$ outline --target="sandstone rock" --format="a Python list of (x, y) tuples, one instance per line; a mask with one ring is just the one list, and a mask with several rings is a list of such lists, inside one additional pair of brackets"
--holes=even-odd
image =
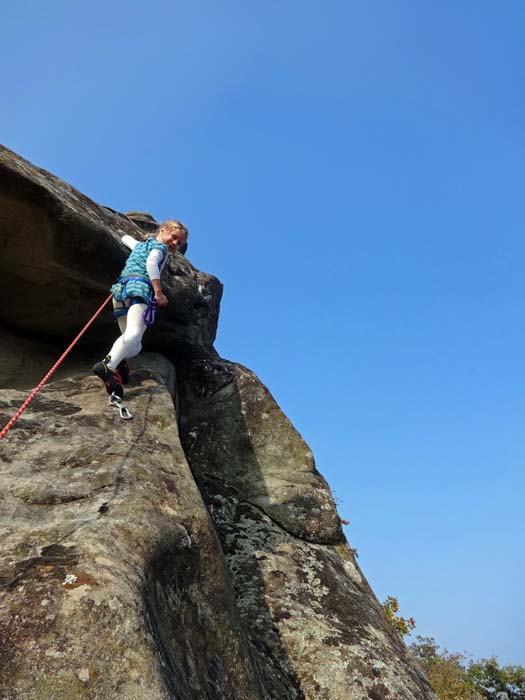
[(326, 482), (316, 469), (312, 453), (304, 441), (281, 411), (271, 395), (254, 374), (244, 367), (215, 358), (205, 359), (186, 357), (184, 361), (179, 360), (182, 440), (192, 465), (201, 465), (194, 472), (203, 493), (215, 492), (214, 484), (219, 482), (230, 494), (238, 494), (275, 520), (285, 530), (296, 536), (324, 543), (341, 543), (344, 539), (334, 502)]
[(214, 358), (206, 360), (186, 358), (179, 363), (180, 423), (182, 444), (221, 539), (248, 638), (270, 698), (303, 698), (307, 700), (362, 700), (366, 698), (416, 700), (434, 697), (429, 685), (411, 661), (360, 570), (342, 532), (333, 500), (325, 480), (317, 472), (311, 451), (254, 374), (242, 366)]
[[(28, 699), (49, 700), (85, 698), (92, 700), (134, 700), (179, 698), (263, 698), (255, 668), (246, 644), (217, 537), (179, 444), (172, 398), (163, 383), (174, 370), (165, 360), (150, 358), (135, 374), (134, 388), (129, 391), (129, 405), (134, 421), (122, 422), (115, 410), (105, 405), (97, 378), (66, 379), (47, 386), (2, 442), (0, 463), (3, 497), (0, 507), (0, 696), (3, 700)], [(24, 397), (14, 391), (2, 391), (1, 413), (2, 422)]]
[(132, 211), (128, 211), (125, 215), (138, 224), (145, 231), (149, 232), (153, 232), (158, 228), (158, 223), (154, 217), (150, 213), (146, 212)]
[[(55, 363), (63, 349), (51, 343), (44, 342), (26, 334), (14, 333), (2, 328), (0, 332), (0, 388), (32, 389)], [(89, 371), (93, 362), (81, 354), (73, 353), (56, 372), (55, 379), (64, 378), (76, 374), (81, 370)]]
[[(148, 347), (163, 354), (143, 354), (134, 361), (126, 399), (134, 421), (122, 422), (89, 368), (95, 356), (114, 339), (116, 331), (108, 311), (97, 324), (0, 443), (0, 700), (168, 700), (435, 700), (435, 694), (413, 664), (359, 568), (343, 534), (329, 487), (317, 470), (310, 450), (257, 377), (244, 366), (220, 359), (213, 347), (222, 290), (219, 280), (197, 270), (182, 255), (174, 255), (163, 282), (171, 304), (146, 336)], [(103, 300), (128, 254), (119, 240), (125, 232), (140, 237), (141, 230), (120, 213), (98, 205), (62, 181), (0, 147), (0, 290), (11, 303), (0, 308), (0, 426), (4, 425), (27, 395), (17, 389), (33, 387)], [(137, 224), (152, 227), (151, 217), (137, 217)]]

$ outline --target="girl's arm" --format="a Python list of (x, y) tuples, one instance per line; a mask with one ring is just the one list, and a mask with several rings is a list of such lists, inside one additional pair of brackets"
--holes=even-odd
[(132, 251), (139, 242), (131, 236), (127, 234), (126, 234), (121, 239), (124, 244)]
[(162, 291), (160, 277), (162, 269), (167, 257), (160, 249), (155, 249), (150, 252), (146, 261), (146, 267), (148, 276), (150, 279), (154, 290), (156, 302), (160, 308), (167, 306), (168, 301)]

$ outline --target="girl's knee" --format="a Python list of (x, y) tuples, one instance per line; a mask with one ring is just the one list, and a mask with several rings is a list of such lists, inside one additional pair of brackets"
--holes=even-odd
[(122, 337), (124, 344), (126, 348), (126, 354), (128, 357), (132, 357), (140, 352), (142, 348), (142, 344), (141, 342), (142, 338), (141, 334), (131, 333), (125, 333)]
[(126, 357), (132, 357), (140, 353), (142, 346), (142, 338), (146, 328), (142, 316), (143, 310), (142, 305), (133, 305), (128, 312), (126, 329), (122, 336), (123, 341), (126, 347)]

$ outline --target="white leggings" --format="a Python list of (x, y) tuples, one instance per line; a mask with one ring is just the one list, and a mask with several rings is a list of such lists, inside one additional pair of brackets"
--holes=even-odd
[[(148, 308), (146, 304), (137, 303), (130, 306), (127, 314), (122, 316), (117, 319), (120, 330), (122, 334), (114, 343), (109, 353), (111, 359), (107, 365), (110, 369), (115, 370), (119, 364), (123, 359), (133, 357), (140, 353), (142, 346), (142, 337), (147, 327), (144, 322), (143, 315), (144, 311)], [(122, 302), (113, 301), (114, 308), (123, 308)]]

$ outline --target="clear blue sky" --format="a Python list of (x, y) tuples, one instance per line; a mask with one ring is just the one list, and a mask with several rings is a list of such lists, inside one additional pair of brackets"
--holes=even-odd
[(121, 210), (144, 209), (159, 218), (180, 217), (192, 230), (188, 256), (195, 266), (218, 276), (225, 286), (217, 346), (222, 355), (257, 371), (312, 448), (339, 501), (341, 515), (352, 520), (346, 532), (378, 597), (398, 596), (402, 614), (415, 617), (419, 634), (435, 636), (440, 644), (480, 656), (498, 655), (502, 662), (525, 663), (524, 530), (524, 278), (523, 274), (525, 2), (474, 0), (288, 0), (263, 2), (225, 1), (32, 2), (4, 5), (0, 11), (2, 80), (1, 141), (36, 164), (59, 175), (97, 201)]

